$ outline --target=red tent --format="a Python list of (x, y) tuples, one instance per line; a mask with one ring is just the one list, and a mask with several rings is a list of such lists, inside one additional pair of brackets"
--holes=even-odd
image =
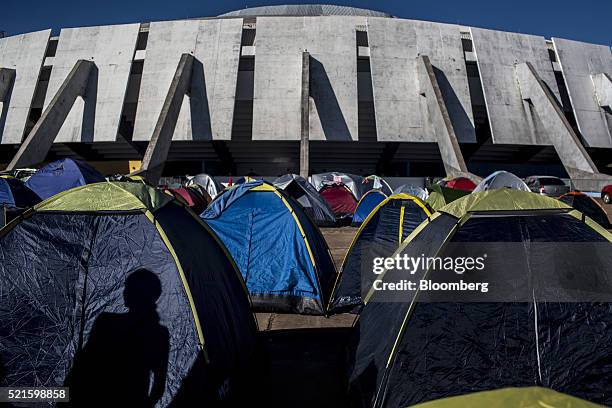
[(444, 185), (446, 187), (452, 188), (465, 191), (472, 191), (476, 188), (476, 184), (471, 180), (465, 177), (458, 177), (445, 182)]
[(334, 184), (323, 187), (319, 193), (329, 205), (338, 219), (347, 218), (351, 218), (357, 206), (357, 202), (350, 189), (343, 184)]
[(207, 206), (210, 201), (210, 196), (204, 197), (201, 193), (194, 189), (190, 188), (180, 187), (181, 188), (170, 189), (169, 192), (176, 198), (184, 203), (192, 209), (196, 214), (200, 214)]

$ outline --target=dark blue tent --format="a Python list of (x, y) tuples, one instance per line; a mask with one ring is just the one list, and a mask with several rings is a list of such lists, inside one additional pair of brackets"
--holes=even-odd
[(256, 311), (300, 313), (305, 314), (323, 314), (329, 298), (331, 286), (335, 276), (335, 268), (323, 236), (298, 203), (277, 188), (260, 180), (235, 186), (216, 199), (201, 216), (215, 231), (232, 255), (244, 278)]
[(27, 208), (33, 206), (41, 201), (40, 197), (24, 184), (21, 180), (14, 178), (0, 178), (0, 205), (5, 207), (18, 208)]
[(46, 199), (56, 194), (79, 186), (104, 181), (106, 180), (99, 172), (84, 162), (67, 158), (50, 163), (38, 170), (25, 184), (42, 199)]
[(370, 190), (362, 197), (358, 204), (352, 219), (352, 225), (357, 226), (361, 225), (366, 219), (371, 212), (382, 202), (388, 197), (380, 190)]
[[(56, 195), (36, 206), (19, 220), (0, 230), (0, 378), (1, 386), (69, 387), (71, 407), (177, 407), (214, 406), (240, 395), (239, 387), (255, 345), (256, 327), (243, 281), (232, 259), (210, 229), (193, 213), (172, 197), (141, 183), (103, 183), (87, 185)], [(99, 394), (101, 387), (113, 391)]]
[(16, 178), (8, 178), (0, 178), (0, 227), (4, 225), (19, 214), (25, 209), (33, 206), (42, 200), (20, 180)]
[(375, 257), (391, 257), (401, 243), (405, 239), (426, 219), (430, 217), (431, 213), (425, 204), (419, 198), (406, 194), (392, 194), (376, 206), (361, 225), (354, 238), (345, 256), (334, 287), (328, 309), (328, 314), (334, 314), (347, 312), (358, 313), (362, 300), (362, 288), (372, 284), (372, 268)]

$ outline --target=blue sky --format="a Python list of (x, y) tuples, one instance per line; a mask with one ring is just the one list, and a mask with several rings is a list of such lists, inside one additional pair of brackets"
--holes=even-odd
[[(573, 39), (602, 44), (612, 45), (612, 0), (463, 0), (377, 0), (349, 0), (342, 2), (333, 2), (320, 0), (312, 3), (341, 4), (384, 11), (399, 17), (461, 24), (510, 31)], [(141, 22), (209, 16), (214, 16), (230, 10), (269, 4), (288, 4), (287, 0), (248, 1), (242, 0), (208, 1), (204, 0), (107, 0), (97, 1), (75, 0), (52, 0), (32, 2), (25, 0), (3, 0), (0, 15), (0, 30), (6, 31), (9, 35), (49, 28), (58, 33), (60, 28), (134, 22)], [(298, 1), (294, 4), (307, 3), (309, 1)]]

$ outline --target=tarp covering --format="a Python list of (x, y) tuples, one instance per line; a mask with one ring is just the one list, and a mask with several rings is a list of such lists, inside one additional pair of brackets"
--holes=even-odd
[(464, 396), (452, 397), (416, 405), (412, 408), (455, 408), (459, 407), (482, 408), (506, 408), (510, 407), (535, 408), (596, 408), (601, 406), (596, 404), (542, 387), (528, 387), (518, 388), (514, 387), (491, 391), (487, 391), (469, 394)]
[[(549, 199), (523, 206), (526, 192), (510, 190), (496, 190), (474, 194), (482, 196), (475, 205), (485, 210), (480, 213), (463, 204), (459, 219), (445, 211), (425, 222), (422, 229), (400, 248), (399, 255), (409, 257), (432, 256), (457, 258), (475, 255), (468, 248), (488, 254), (486, 276), (466, 273), (460, 277), (472, 283), (476, 279), (508, 283), (504, 287), (524, 301), (477, 301), (475, 295), (463, 293), (459, 301), (437, 300), (440, 294), (432, 291), (403, 292), (401, 301), (389, 301), (389, 292), (370, 291), (354, 331), (349, 364), (351, 397), (357, 406), (402, 407), (443, 398), (508, 387), (542, 386), (599, 404), (612, 404), (612, 369), (607, 348), (600, 345), (612, 342), (612, 303), (590, 301), (573, 297), (576, 292), (612, 295), (612, 278), (608, 273), (612, 265), (612, 235), (594, 229)], [(414, 271), (414, 279), (426, 279), (438, 283), (459, 278), (454, 270), (442, 271), (421, 267)], [(388, 270), (383, 276), (384, 282), (395, 282), (406, 277), (405, 270)], [(497, 202), (501, 197), (507, 201), (505, 207)], [(495, 195), (507, 191), (512, 195)]]
[(352, 220), (352, 226), (360, 226), (372, 211), (383, 201), (388, 197), (385, 194), (379, 190), (369, 190), (366, 194), (362, 196), (355, 210)]
[(399, 194), (403, 193), (406, 194), (411, 195), (420, 199), (423, 201), (428, 200), (429, 194), (425, 188), (415, 185), (405, 184), (396, 188), (393, 192), (393, 194)]
[(351, 174), (335, 172), (328, 173), (323, 173), (310, 176), (311, 183), (320, 193), (324, 187), (331, 185), (345, 185), (352, 193), (356, 201), (358, 201), (364, 193), (365, 191), (369, 190), (368, 185), (363, 184), (364, 179), (363, 177)]
[(213, 199), (224, 189), (216, 180), (209, 175), (204, 173), (201, 173), (190, 178), (186, 184), (186, 186), (191, 187), (197, 187), (199, 190), (204, 191)]
[(319, 192), (321, 196), (327, 203), (334, 213), (337, 223), (342, 224), (348, 224), (350, 221), (357, 207), (357, 201), (349, 189), (344, 184), (336, 185), (335, 184), (326, 186), (321, 190)]
[[(75, 202), (85, 203), (83, 189), (88, 189), (97, 211), (90, 206), (79, 208), (70, 200), (70, 190), (42, 204), (4, 229), (0, 237), (0, 362), (5, 376), (1, 385), (49, 387), (69, 386), (72, 406), (115, 406), (118, 400), (125, 405), (163, 407), (215, 403), (224, 395), (218, 391), (235, 384), (254, 347), (255, 325), (245, 288), (237, 270), (214, 235), (192, 214), (171, 198), (162, 207), (151, 207), (144, 202), (124, 211), (125, 204), (115, 205), (111, 200), (124, 195), (123, 203), (133, 201), (133, 197), (155, 197), (163, 194), (137, 183), (121, 183), (113, 189), (108, 182), (74, 189)], [(141, 192), (128, 192), (127, 184)], [(100, 387), (114, 392), (99, 393)], [(70, 205), (62, 209), (61, 201)]]
[(46, 199), (54, 195), (72, 188), (98, 182), (105, 181), (105, 178), (96, 170), (88, 164), (84, 162), (67, 158), (52, 162), (39, 169), (33, 176), (28, 179), (26, 185), (42, 199)]
[(254, 181), (240, 185), (228, 190), (210, 204), (208, 209), (201, 214), (201, 218), (214, 229), (232, 255), (243, 276), (252, 299), (254, 310), (273, 312), (287, 312), (309, 314), (323, 314), (328, 301), (335, 272), (327, 246), (317, 228), (305, 214), (299, 205), (292, 205), (293, 200), (273, 186), (260, 181)]
[(608, 229), (612, 229), (612, 226), (605, 211), (594, 199), (583, 193), (577, 192), (570, 192), (572, 193), (567, 193), (558, 198), (559, 200), (566, 204), (571, 206), (596, 222), (604, 228)]
[(530, 191), (529, 187), (525, 183), (524, 181), (513, 174), (506, 171), (496, 171), (484, 179), (474, 188), (473, 192), (477, 192), (495, 189), (504, 188), (526, 191)]
[(19, 208), (30, 208), (42, 200), (19, 179), (8, 177), (10, 178), (0, 178), (0, 206)]
[(362, 301), (362, 285), (371, 286), (371, 275), (367, 275), (362, 272), (372, 272), (372, 262), (375, 257), (388, 257), (396, 251), (402, 241), (407, 237), (426, 219), (431, 215), (425, 204), (415, 197), (404, 194), (394, 194), (380, 202), (362, 224), (348, 250), (337, 278), (332, 295), (329, 311), (333, 314), (349, 311), (356, 312)]
[(300, 176), (295, 174), (287, 174), (276, 179), (273, 183), (276, 187), (282, 190), (297, 201), (304, 209), (307, 214), (311, 217), (318, 226), (334, 226), (336, 222), (335, 216), (332, 210), (324, 199), (320, 195), (317, 191), (307, 180)]

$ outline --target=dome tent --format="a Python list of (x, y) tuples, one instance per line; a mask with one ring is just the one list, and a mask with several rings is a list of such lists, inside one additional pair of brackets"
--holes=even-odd
[(352, 226), (360, 226), (372, 211), (383, 201), (387, 198), (386, 194), (379, 190), (373, 190), (370, 190), (363, 195), (356, 207), (354, 214), (352, 218)]
[(39, 169), (35, 174), (28, 179), (26, 186), (36, 193), (43, 200), (61, 192), (76, 187), (88, 184), (105, 181), (105, 178), (96, 170), (85, 162), (68, 158), (52, 162)]
[(608, 229), (612, 228), (605, 211), (594, 199), (583, 193), (579, 192), (570, 192), (559, 197), (559, 200), (571, 206), (596, 222), (604, 228)]
[(466, 195), (470, 194), (470, 192), (462, 190), (446, 187), (441, 186), (437, 184), (433, 184), (429, 189), (430, 190), (428, 198), (425, 201), (429, 207), (435, 211), (440, 208)]
[(530, 191), (529, 187), (525, 183), (525, 182), (513, 174), (506, 171), (496, 171), (481, 181), (472, 192), (477, 192), (501, 188), (506, 188), (524, 191)]
[(180, 187), (176, 188), (165, 189), (164, 192), (173, 196), (178, 200), (182, 202), (188, 207), (198, 214), (202, 212), (207, 206), (211, 200), (206, 191), (202, 191), (202, 194), (198, 189), (191, 187)]
[(42, 200), (20, 180), (12, 177), (0, 177), (0, 227), (4, 226), (9, 221), (19, 214), (25, 209), (33, 206)]
[(448, 178), (448, 177), (441, 180), (438, 183), (440, 186), (469, 192), (473, 191), (476, 185), (470, 178), (464, 177), (460, 177)]
[[(112, 406), (118, 399), (133, 407), (144, 382), (148, 385), (151, 371), (165, 378), (165, 386), (156, 389), (161, 397), (156, 407), (165, 407), (192, 398), (213, 403), (220, 398), (219, 389), (235, 382), (254, 349), (256, 327), (245, 287), (233, 262), (212, 231), (192, 213), (171, 197), (140, 183), (104, 183), (86, 185), (64, 192), (42, 202), (5, 227), (0, 234), (0, 359), (5, 364), (5, 384), (13, 386), (70, 386), (71, 400), (78, 406)], [(112, 402), (96, 391), (105, 386), (113, 387)], [(78, 403), (79, 397), (92, 400)]]
[[(608, 350), (600, 345), (612, 342), (612, 281), (608, 273), (612, 264), (612, 235), (588, 218), (557, 200), (522, 191), (500, 189), (471, 194), (444, 207), (418, 227), (404, 242), (397, 252), (400, 256), (417, 257), (457, 258), (487, 253), (485, 272), (458, 273), (421, 267), (414, 271), (413, 279), (441, 283), (462, 280), (468, 283), (488, 281), (492, 290), (488, 292), (463, 292), (452, 294), (421, 290), (398, 293), (399, 299), (389, 292), (370, 290), (364, 300), (365, 305), (354, 329), (350, 366), (350, 393), (356, 405), (381, 407), (409, 406), (437, 399), (507, 387), (543, 386), (600, 404), (610, 405), (612, 396), (612, 373)], [(391, 283), (406, 277), (406, 271), (390, 269), (380, 275), (383, 282)]]
[(473, 393), (461, 396), (450, 397), (424, 403), (413, 406), (413, 408), (454, 408), (459, 407), (482, 408), (534, 407), (565, 408), (575, 407), (576, 408), (597, 408), (601, 406), (587, 401), (554, 391), (548, 388), (538, 387), (512, 387), (496, 390)]
[(353, 310), (362, 303), (361, 292), (364, 277), (362, 271), (371, 267), (373, 258), (390, 256), (398, 247), (403, 240), (424, 220), (431, 216), (431, 212), (423, 202), (416, 197), (405, 194), (394, 194), (386, 198), (371, 211), (356, 234), (346, 254), (332, 292), (329, 310), (332, 314)]
[(345, 184), (331, 184), (323, 187), (319, 192), (321, 196), (332, 210), (336, 220), (336, 225), (346, 225), (350, 224), (353, 215), (357, 207), (358, 203), (351, 191)]
[(334, 226), (336, 222), (335, 215), (325, 200), (320, 195), (317, 191), (307, 180), (300, 176), (295, 174), (288, 174), (278, 178), (273, 182), (274, 186), (282, 190), (301, 204), (305, 211), (315, 222), (317, 226)]
[[(357, 202), (363, 194), (364, 185), (363, 184), (364, 179), (363, 177), (351, 174), (335, 172), (331, 172), (329, 173), (323, 173), (310, 176), (311, 183), (317, 191), (321, 192), (324, 187), (332, 185), (345, 185), (352, 194)], [(373, 183), (368, 185), (373, 186)]]
[(205, 191), (212, 200), (224, 189), (221, 185), (209, 175), (204, 173), (202, 173), (194, 176), (189, 179), (186, 184), (187, 187), (192, 187), (196, 188), (203, 194)]
[(378, 190), (382, 192), (387, 196), (392, 194), (393, 190), (387, 182), (382, 177), (375, 175), (369, 175), (371, 176), (364, 177), (361, 183), (361, 188), (360, 188), (362, 196), (369, 191), (374, 190)]
[(393, 192), (395, 194), (400, 194), (402, 193), (414, 196), (418, 198), (423, 201), (428, 199), (429, 194), (426, 189), (422, 187), (408, 184), (404, 184), (396, 188)]
[(212, 227), (228, 249), (243, 275), (253, 303), (254, 310), (264, 312), (298, 313), (305, 314), (324, 314), (335, 274), (335, 268), (325, 241), (317, 227), (296, 202), (279, 189), (262, 181), (255, 181), (242, 184), (228, 190), (215, 200), (200, 216), (206, 223)]

